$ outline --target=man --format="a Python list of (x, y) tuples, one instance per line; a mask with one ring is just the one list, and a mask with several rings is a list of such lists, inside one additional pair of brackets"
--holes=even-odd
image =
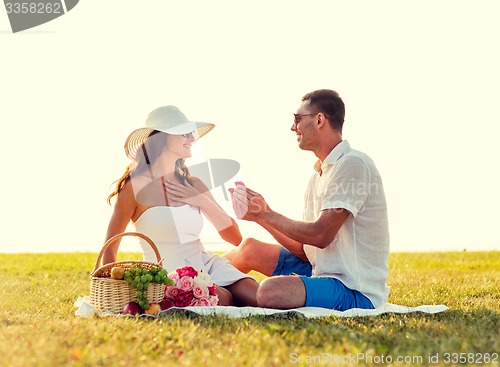
[(245, 220), (254, 221), (270, 232), (280, 245), (267, 244), (251, 238), (244, 240), (239, 247), (226, 256), (236, 267), (245, 272), (256, 270), (270, 277), (262, 282), (257, 293), (258, 306), (284, 309), (307, 306), (344, 310), (352, 308), (362, 308), (369, 309), (379, 307), (387, 301), (389, 290), (386, 284), (388, 273), (389, 240), (386, 202), (380, 175), (372, 160), (365, 154), (350, 148), (350, 144), (341, 137), (345, 111), (344, 104), (337, 92), (330, 90), (317, 90), (304, 96), (296, 114), (291, 130), (296, 133), (299, 148), (312, 151), (318, 158), (305, 195), (305, 206), (302, 221), (292, 220), (272, 210), (262, 196), (252, 190), (240, 185), (232, 193), (233, 206), (237, 212), (247, 208), (239, 217)]

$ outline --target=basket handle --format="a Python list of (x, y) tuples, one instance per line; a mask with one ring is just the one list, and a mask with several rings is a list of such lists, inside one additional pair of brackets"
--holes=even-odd
[(156, 246), (152, 240), (144, 234), (136, 232), (125, 232), (113, 236), (106, 241), (103, 247), (98, 256), (93, 272), (95, 272), (98, 268), (105, 251), (110, 245), (118, 239), (124, 236), (134, 236), (139, 237), (145, 240), (151, 247), (155, 253), (157, 260), (158, 264), (161, 264), (162, 259), (160, 254)]

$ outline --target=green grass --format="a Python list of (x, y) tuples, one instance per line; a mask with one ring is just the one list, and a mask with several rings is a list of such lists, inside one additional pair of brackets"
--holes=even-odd
[[(451, 310), (436, 315), (420, 314), (387, 314), (375, 317), (305, 319), (300, 317), (281, 318), (256, 316), (240, 319), (217, 316), (209, 317), (176, 315), (157, 320), (107, 317), (80, 318), (75, 316), (73, 304), (76, 298), (89, 293), (89, 275), (94, 265), (96, 254), (0, 254), (0, 365), (4, 367), (45, 366), (142, 366), (333, 366), (336, 358), (355, 356), (373, 358), (373, 362), (387, 362), (389, 356), (394, 363), (382, 363), (388, 365), (429, 365), (429, 357), (438, 354), (440, 366), (462, 365), (452, 361), (461, 356), (449, 354), (450, 363), (445, 363), (446, 353), (474, 353), (474, 358), (500, 352), (499, 314), (500, 310), (499, 298), (500, 252), (455, 253), (433, 253), (391, 254), (389, 283), (391, 290), (389, 302), (414, 306), (422, 304), (446, 304)], [(411, 363), (396, 364), (397, 356), (416, 359)], [(359, 358), (353, 365), (375, 365)], [(122, 258), (137, 258), (137, 254), (122, 254)]]

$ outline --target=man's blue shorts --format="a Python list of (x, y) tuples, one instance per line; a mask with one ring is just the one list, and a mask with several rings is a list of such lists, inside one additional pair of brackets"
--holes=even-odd
[(319, 277), (311, 277), (312, 271), (312, 267), (310, 263), (302, 260), (284, 248), (281, 248), (277, 264), (272, 274), (273, 276), (278, 275), (290, 275), (294, 274), (299, 276), (304, 284), (306, 292), (306, 307), (319, 307), (343, 311), (353, 308), (374, 309), (372, 302), (365, 296), (358, 291), (349, 289), (339, 280), (335, 278)]

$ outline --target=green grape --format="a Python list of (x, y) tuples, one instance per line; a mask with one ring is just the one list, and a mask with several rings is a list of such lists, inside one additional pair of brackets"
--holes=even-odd
[(149, 282), (154, 282), (160, 284), (174, 284), (167, 276), (167, 270), (160, 267), (149, 269), (138, 267), (130, 267), (124, 274), (124, 278), (132, 287), (136, 289), (136, 294), (138, 303), (144, 310), (148, 309), (150, 305), (145, 292), (149, 287)]
[(148, 301), (144, 299), (145, 300), (141, 300), (139, 304), (140, 304), (143, 309), (145, 310), (149, 308), (149, 303)]

